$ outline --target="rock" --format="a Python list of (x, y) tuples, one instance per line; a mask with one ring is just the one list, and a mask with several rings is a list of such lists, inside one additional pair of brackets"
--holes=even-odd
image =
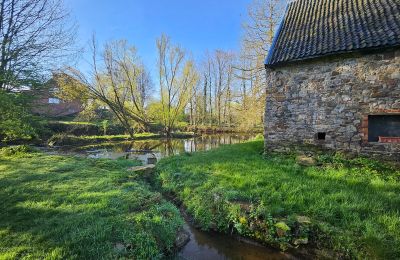
[(296, 162), (300, 165), (305, 166), (315, 166), (317, 164), (316, 160), (312, 157), (308, 157), (308, 156), (301, 155), (296, 158)]
[(190, 236), (189, 232), (185, 231), (186, 230), (181, 229), (178, 233), (175, 240), (175, 244), (174, 242), (176, 248), (179, 249), (185, 246), (190, 240)]
[(392, 73), (390, 77), (392, 79), (400, 79), (400, 72), (395, 71), (397, 72)]
[(308, 244), (308, 238), (298, 238), (300, 239), (295, 239), (293, 243), (293, 244), (297, 246), (297, 245), (301, 245)]
[(115, 251), (120, 252), (124, 251), (126, 247), (125, 246), (124, 244), (120, 243), (116, 243), (114, 246)]
[(155, 166), (154, 164), (148, 164), (150, 165), (141, 166), (137, 166), (129, 168), (128, 171), (137, 172), (146, 172), (154, 170)]
[(296, 220), (297, 220), (298, 223), (303, 224), (311, 224), (311, 222), (310, 218), (309, 218), (305, 216), (297, 216)]
[(157, 158), (153, 157), (149, 157), (148, 159), (147, 157), (147, 162), (149, 165), (153, 165), (157, 162)]

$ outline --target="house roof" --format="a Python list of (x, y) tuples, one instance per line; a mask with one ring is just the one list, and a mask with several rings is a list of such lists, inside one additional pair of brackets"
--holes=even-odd
[(288, 62), (309, 59), (333, 54), (344, 53), (367, 49), (385, 48), (395, 46), (400, 46), (400, 0), (298, 0), (289, 4), (287, 8), (286, 13), (276, 34), (265, 64), (268, 68), (284, 64)]

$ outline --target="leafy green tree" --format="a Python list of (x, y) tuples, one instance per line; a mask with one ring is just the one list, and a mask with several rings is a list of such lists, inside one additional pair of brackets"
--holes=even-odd
[(0, 89), (0, 141), (28, 140), (39, 137), (39, 136), (43, 129), (40, 118), (35, 116), (30, 113), (30, 107), (31, 97), (24, 94), (8, 93)]

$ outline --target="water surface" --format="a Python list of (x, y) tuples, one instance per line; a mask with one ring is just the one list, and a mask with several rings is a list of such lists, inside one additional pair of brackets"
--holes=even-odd
[(129, 159), (138, 159), (144, 164), (154, 163), (162, 158), (174, 155), (199, 151), (205, 151), (216, 148), (222, 145), (227, 145), (241, 143), (253, 138), (256, 135), (248, 134), (221, 134), (217, 135), (206, 135), (184, 139), (154, 139), (125, 142), (103, 143), (95, 145), (68, 147), (60, 147), (59, 152), (71, 153), (92, 158), (102, 158), (115, 159), (123, 157)]
[(227, 235), (214, 232), (206, 232), (199, 230), (187, 223), (184, 229), (190, 233), (190, 240), (180, 251), (177, 256), (178, 259), (198, 260), (207, 259), (219, 260), (228, 259), (258, 260), (269, 259), (273, 260), (276, 259), (297, 259), (289, 254), (282, 253), (277, 250), (245, 242), (240, 241), (234, 237)]

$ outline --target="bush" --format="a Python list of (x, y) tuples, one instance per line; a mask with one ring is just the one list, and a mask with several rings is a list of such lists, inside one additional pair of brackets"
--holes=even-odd
[(0, 141), (11, 142), (9, 141), (30, 140), (37, 138), (46, 133), (46, 129), (44, 127), (44, 120), (39, 117), (32, 115), (30, 111), (31, 98), (24, 94), (8, 93), (0, 90)]
[[(102, 122), (98, 123), (98, 124), (86, 122), (76, 122), (52, 121), (54, 122), (49, 122), (48, 126), (54, 133), (58, 134), (62, 133), (72, 135), (78, 136), (87, 135), (104, 135), (104, 126)], [(106, 127), (106, 133), (109, 135), (116, 135), (123, 134), (125, 130), (122, 126), (115, 124), (108, 124)]]
[(31, 147), (27, 145), (17, 145), (19, 146), (15, 146), (5, 147), (0, 149), (0, 155), (5, 156), (10, 156), (23, 155), (29, 153), (36, 152), (36, 150)]

